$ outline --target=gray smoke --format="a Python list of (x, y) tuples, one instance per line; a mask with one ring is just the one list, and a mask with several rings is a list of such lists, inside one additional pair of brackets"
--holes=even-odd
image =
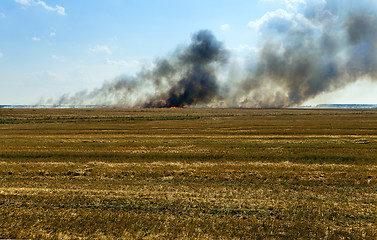
[(96, 104), (127, 107), (175, 107), (198, 106), (249, 107), (265, 107), (274, 108), (296, 106), (325, 92), (330, 92), (363, 78), (377, 80), (377, 13), (375, 5), (372, 0), (361, 0), (354, 2), (335, 0), (312, 0), (305, 3), (290, 2), (296, 4), (294, 9), (279, 10), (265, 15), (261, 20), (254, 23), (254, 27), (260, 31), (263, 40), (256, 56), (249, 59), (246, 69), (241, 69), (230, 62), (232, 58), (223, 45), (208, 30), (203, 30), (193, 35), (191, 44), (183, 49), (179, 49), (169, 57), (157, 60), (153, 69), (144, 69), (134, 77), (121, 76), (111, 82), (107, 82), (100, 88), (89, 92), (85, 91), (63, 96), (54, 102), (59, 105), (64, 104)]
[[(103, 105), (110, 105), (132, 107), (179, 107), (201, 105), (205, 105), (217, 98), (219, 88), (216, 71), (216, 68), (226, 63), (228, 54), (221, 42), (217, 41), (210, 31), (203, 30), (193, 35), (191, 44), (183, 50), (179, 49), (171, 56), (165, 59), (158, 60), (152, 70), (142, 70), (136, 77), (130, 77), (122, 76), (109, 83), (105, 83), (102, 87), (91, 92), (80, 92), (72, 96), (66, 95), (62, 96), (56, 103), (57, 105), (68, 104), (84, 104), (91, 101), (99, 103)], [(153, 93), (145, 92), (145, 89), (152, 89)]]
[(322, 93), (332, 91), (363, 78), (376, 80), (377, 62), (377, 14), (371, 1), (358, 1), (358, 6), (352, 6), (346, 1), (314, 1), (308, 2), (296, 12), (281, 11), (270, 14), (270, 18), (258, 26), (266, 40), (263, 44), (256, 65), (246, 74), (242, 89), (238, 93), (240, 106), (259, 107), (283, 107), (296, 106)]

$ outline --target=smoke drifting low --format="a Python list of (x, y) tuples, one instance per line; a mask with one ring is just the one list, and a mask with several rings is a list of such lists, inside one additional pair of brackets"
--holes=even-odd
[(120, 77), (111, 82), (104, 83), (101, 88), (88, 92), (79, 92), (73, 95), (64, 95), (53, 103), (57, 105), (70, 104), (93, 104), (128, 107), (182, 107), (193, 106), (252, 107), (270, 107), (274, 108), (296, 106), (322, 93), (332, 91), (363, 78), (377, 80), (377, 11), (371, 1), (359, 1), (357, 7), (338, 0), (315, 0), (305, 3), (299, 3), (289, 10), (279, 10), (267, 13), (263, 18), (249, 24), (261, 33), (262, 39), (260, 49), (256, 55), (247, 60), (247, 66), (244, 70), (232, 63), (232, 54), (226, 50), (225, 46), (215, 38), (211, 32), (203, 30), (193, 35), (190, 45), (183, 49), (179, 49), (169, 57), (157, 60), (153, 69), (145, 69), (133, 77)]
[(157, 60), (155, 67), (151, 70), (144, 70), (134, 77), (120, 77), (109, 83), (105, 83), (102, 87), (91, 92), (79, 92), (72, 96), (66, 95), (62, 96), (56, 103), (56, 105), (71, 104), (76, 104), (80, 105), (90, 103), (105, 105), (132, 107), (179, 107), (201, 105), (205, 106), (208, 103), (217, 99), (219, 91), (219, 84), (217, 78), (216, 68), (225, 64), (229, 55), (221, 42), (217, 41), (210, 31), (203, 30), (193, 35), (191, 44), (186, 48), (182, 50), (176, 50), (175, 54), (167, 58)]

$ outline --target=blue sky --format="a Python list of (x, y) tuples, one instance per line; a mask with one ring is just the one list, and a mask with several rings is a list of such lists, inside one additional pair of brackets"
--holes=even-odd
[[(208, 29), (229, 49), (244, 57), (255, 51), (262, 40), (257, 28), (249, 22), (256, 22), (268, 13), (281, 9), (291, 10), (299, 0), (239, 0), (235, 1), (221, 0), (110, 0), (97, 1), (83, 0), (78, 1), (56, 0), (2, 0), (0, 4), (0, 79), (2, 87), (0, 89), (0, 104), (33, 104), (44, 98), (54, 97), (66, 93), (99, 87), (105, 81), (110, 81), (121, 74), (132, 75), (145, 65), (152, 64), (155, 59), (173, 52), (178, 46), (187, 44), (194, 33), (202, 29)], [(356, 94), (357, 90), (363, 92), (363, 85), (354, 84), (353, 88), (338, 92), (332, 95), (320, 96), (318, 104), (324, 101), (337, 102), (344, 94), (355, 94), (352, 100), (357, 103), (366, 103), (377, 102), (376, 96)], [(376, 87), (375, 84), (368, 83), (370, 89)]]

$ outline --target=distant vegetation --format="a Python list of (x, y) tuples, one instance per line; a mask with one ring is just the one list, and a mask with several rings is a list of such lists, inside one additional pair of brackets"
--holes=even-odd
[(377, 110), (370, 109), (346, 110), (322, 110), (304, 109), (298, 110), (200, 109), (12, 109), (2, 108), (0, 115), (0, 238), (31, 239), (235, 239), (377, 239), (377, 233)]

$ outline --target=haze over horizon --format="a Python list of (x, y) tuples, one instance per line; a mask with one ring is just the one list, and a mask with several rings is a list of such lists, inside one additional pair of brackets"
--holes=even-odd
[(150, 107), (191, 106), (230, 107), (280, 107), (339, 103), (348, 104), (377, 104), (377, 28), (377, 7), (373, 0), (350, 1), (330, 0), (268, 0), (231, 2), (224, 0), (214, 2), (193, 0), (187, 1), (161, 0), (157, 1), (147, 0), (72, 1), (50, 0), (3, 0), (0, 6), (0, 26), (3, 36), (0, 40), (0, 63), (1, 73), (0, 104), (31, 104), (42, 103), (65, 104), (88, 104)]

